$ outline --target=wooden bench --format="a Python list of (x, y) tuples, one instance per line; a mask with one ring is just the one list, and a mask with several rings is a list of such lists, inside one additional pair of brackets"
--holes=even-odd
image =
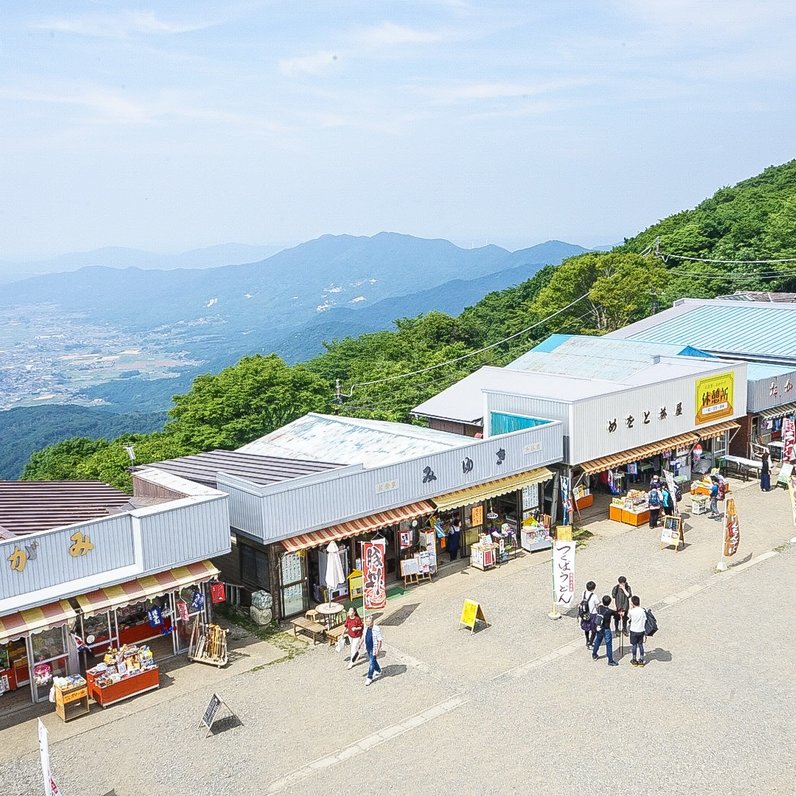
[(326, 635), (329, 645), (332, 646), (336, 644), (346, 631), (345, 625), (340, 625), (326, 630)]
[(293, 627), (294, 637), (297, 635), (299, 629), (308, 633), (313, 638), (313, 645), (318, 641), (318, 635), (323, 636), (325, 629), (320, 623), (309, 620), (303, 617), (298, 617), (289, 621)]

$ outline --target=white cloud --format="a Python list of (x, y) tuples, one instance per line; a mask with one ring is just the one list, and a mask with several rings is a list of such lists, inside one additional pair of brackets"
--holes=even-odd
[(104, 38), (126, 38), (135, 34), (152, 35), (169, 35), (193, 32), (213, 27), (217, 23), (209, 21), (167, 21), (156, 16), (152, 11), (128, 11), (114, 16), (70, 17), (55, 18), (39, 21), (34, 27), (45, 30), (84, 36)]
[(445, 38), (445, 34), (421, 30), (389, 22), (384, 23), (364, 29), (355, 34), (355, 40), (369, 48), (376, 49), (408, 45), (421, 45), (438, 43)]
[(545, 94), (559, 93), (567, 89), (578, 88), (594, 82), (588, 79), (564, 79), (539, 83), (489, 82), (479, 82), (421, 89), (420, 92), (439, 102), (448, 103), (523, 98)]
[(288, 77), (294, 77), (304, 75), (320, 75), (327, 71), (338, 63), (338, 54), (329, 50), (325, 50), (308, 55), (282, 59), (277, 63), (280, 73)]

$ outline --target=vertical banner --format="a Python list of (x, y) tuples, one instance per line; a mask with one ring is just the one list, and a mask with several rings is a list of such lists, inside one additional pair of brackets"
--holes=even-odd
[(668, 490), (670, 494), (672, 503), (674, 516), (679, 516), (679, 509), (676, 498), (676, 485), (673, 474), (669, 470), (663, 469), (664, 474)]
[(728, 496), (726, 500), (724, 519), (724, 539), (723, 556), (728, 557), (732, 556), (737, 552), (740, 541), (740, 530), (739, 521), (734, 498)]
[(567, 476), (562, 476), (560, 482), (562, 509), (562, 524), (568, 527), (571, 523), (571, 505), (570, 482), (570, 478)]
[(382, 539), (362, 543), (363, 587), (363, 608), (365, 612), (385, 609), (386, 605), (386, 541)]
[(40, 718), (38, 721), (38, 737), (40, 753), (40, 760), (44, 784), (44, 790), (45, 796), (52, 796), (52, 792), (49, 754), (48, 731)]
[(792, 513), (792, 520), (794, 525), (796, 525), (796, 477), (792, 473), (788, 478), (788, 489), (790, 494)]
[(554, 602), (557, 607), (571, 608), (574, 604), (575, 594), (575, 583), (574, 579), (575, 567), (575, 555), (576, 543), (572, 538), (572, 530), (570, 526), (558, 526), (553, 551)]
[(796, 454), (796, 421), (791, 417), (782, 419), (783, 463), (792, 462)]

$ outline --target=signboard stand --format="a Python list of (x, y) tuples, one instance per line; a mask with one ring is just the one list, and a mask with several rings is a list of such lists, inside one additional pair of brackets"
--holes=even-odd
[(665, 516), (660, 539), (660, 549), (667, 547), (674, 547), (676, 552), (685, 547), (683, 520), (681, 516)]
[(211, 698), (200, 723), (199, 727), (203, 726), (207, 728), (206, 738), (212, 733), (212, 727), (217, 718), (218, 709), (223, 705), (232, 717), (240, 721), (236, 714), (232, 711), (226, 703), (225, 704), (215, 692)]
[(478, 602), (466, 599), (464, 603), (460, 618), (459, 629), (463, 625), (470, 628), (472, 634), (475, 630), (475, 626), (478, 621), (482, 621), (485, 626), (490, 627), (486, 619), (482, 608)]

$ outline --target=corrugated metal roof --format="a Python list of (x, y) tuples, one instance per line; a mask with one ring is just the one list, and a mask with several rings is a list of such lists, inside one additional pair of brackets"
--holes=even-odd
[(603, 359), (620, 359), (630, 361), (647, 361), (654, 356), (676, 356), (680, 355), (697, 356), (710, 356), (705, 353), (679, 343), (672, 344), (642, 341), (634, 341), (605, 336), (591, 335), (568, 335), (556, 334), (551, 336), (530, 351), (507, 366), (523, 369), (522, 362), (529, 354), (540, 353), (551, 353), (593, 357)]
[(154, 463), (136, 469), (156, 468), (214, 488), (217, 484), (216, 478), (219, 471), (244, 478), (254, 483), (267, 485), (345, 466), (338, 463), (311, 461), (242, 453), (237, 451), (215, 450)]
[(293, 458), (317, 459), (329, 456), (344, 464), (383, 465), (461, 446), (472, 442), (467, 437), (408, 424), (310, 413), (263, 437), (239, 448), (238, 452), (266, 456), (281, 456)]
[(722, 300), (685, 300), (671, 308), (611, 334), (609, 337), (651, 342), (691, 345), (708, 352), (731, 356), (737, 356), (775, 361), (796, 361), (796, 305), (788, 303), (746, 302)]
[(756, 381), (762, 379), (768, 379), (783, 375), (794, 374), (794, 367), (791, 365), (785, 365), (750, 362), (747, 367), (747, 375), (748, 381)]
[(115, 510), (128, 504), (129, 496), (120, 490), (97, 481), (0, 481), (0, 528), (13, 535), (22, 535), (107, 516)]

